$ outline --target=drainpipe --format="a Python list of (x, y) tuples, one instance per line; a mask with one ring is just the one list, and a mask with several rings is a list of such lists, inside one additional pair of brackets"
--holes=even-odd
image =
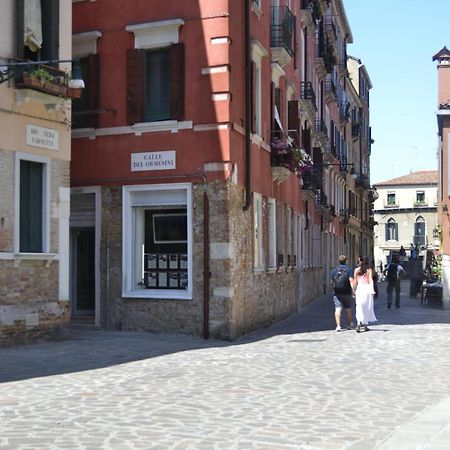
[(250, 98), (251, 88), (251, 76), (250, 51), (250, 0), (244, 0), (244, 81), (245, 113), (245, 204), (242, 211), (247, 211), (251, 204), (251, 139), (250, 135), (251, 131), (251, 123), (252, 119), (251, 114), (251, 105), (252, 99)]
[(209, 280), (210, 276), (209, 261), (209, 201), (206, 189), (206, 184), (205, 182), (203, 200), (204, 198), (204, 291), (203, 314), (203, 339), (209, 339)]

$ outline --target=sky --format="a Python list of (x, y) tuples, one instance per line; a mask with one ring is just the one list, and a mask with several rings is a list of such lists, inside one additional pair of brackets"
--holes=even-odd
[(373, 184), (420, 170), (437, 170), (437, 123), (436, 119), (437, 103), (437, 65), (431, 58), (445, 45), (450, 49), (450, 0), (344, 0), (344, 5), (352, 33), (354, 43), (348, 45), (347, 50), (349, 55), (359, 58), (366, 67), (373, 85), (370, 95), (370, 120), (372, 128), (372, 137), (376, 142), (372, 145), (371, 164), (371, 183)]

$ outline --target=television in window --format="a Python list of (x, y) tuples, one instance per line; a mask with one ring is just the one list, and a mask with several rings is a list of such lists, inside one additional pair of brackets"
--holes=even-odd
[(170, 244), (187, 243), (187, 213), (174, 213), (172, 214), (153, 214), (153, 236), (155, 244)]

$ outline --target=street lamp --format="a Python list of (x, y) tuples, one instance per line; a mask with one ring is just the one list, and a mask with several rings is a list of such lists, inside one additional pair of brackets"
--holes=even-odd
[(72, 77), (69, 81), (68, 86), (75, 89), (83, 89), (85, 85), (81, 75), (81, 70), (78, 59), (74, 60), (58, 60), (36, 61), (27, 61), (4, 64), (0, 65), (0, 84), (7, 81), (12, 78), (22, 77), (24, 73), (31, 71), (35, 67), (37, 67), (60, 63), (73, 63)]

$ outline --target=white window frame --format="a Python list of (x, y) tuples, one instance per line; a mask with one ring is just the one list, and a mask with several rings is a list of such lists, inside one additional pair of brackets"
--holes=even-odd
[[(28, 153), (16, 152), (15, 157), (15, 173), (14, 190), (15, 194), (14, 199), (14, 253), (24, 255), (31, 255), (50, 254), (50, 172), (51, 174), (50, 165), (51, 159), (47, 157)], [(43, 220), (42, 227), (42, 252), (36, 253), (20, 252), (20, 163), (22, 160), (43, 163), (43, 188), (42, 211)]]
[(261, 84), (262, 62), (262, 58), (267, 56), (269, 53), (259, 41), (252, 40), (251, 45), (251, 56), (252, 60), (255, 64), (255, 84), (254, 88), (255, 102), (255, 133), (259, 136), (261, 136), (262, 130), (262, 111), (261, 113), (262, 105), (262, 89)]
[(253, 197), (253, 218), (254, 216), (253, 225), (254, 249), (254, 253), (253, 264), (255, 269), (261, 269), (264, 267), (263, 246), (263, 231), (262, 208), (262, 195), (254, 192)]
[(277, 266), (277, 240), (276, 235), (277, 231), (276, 220), (276, 209), (277, 207), (275, 198), (268, 198), (268, 243), (269, 247), (268, 256), (268, 267), (274, 270)]
[[(122, 216), (123, 224), (123, 234), (122, 239), (123, 253), (122, 262), (123, 266), (122, 271), (122, 296), (125, 298), (147, 298), (170, 299), (192, 299), (193, 281), (193, 263), (192, 259), (193, 251), (193, 232), (192, 185), (189, 183), (174, 183), (172, 184), (138, 185), (123, 186), (122, 194), (123, 206)], [(134, 249), (135, 223), (133, 208), (137, 207), (141, 208), (159, 206), (178, 206), (181, 204), (185, 205), (187, 213), (187, 229), (188, 241), (187, 245), (188, 263), (188, 290), (154, 289), (140, 289), (133, 286), (135, 269), (136, 266)], [(172, 196), (168, 195), (166, 201), (152, 203), (151, 198), (151, 192), (160, 193), (164, 191), (170, 194), (170, 191), (184, 191), (185, 195), (185, 202), (181, 203), (177, 198), (177, 194), (173, 192)]]

